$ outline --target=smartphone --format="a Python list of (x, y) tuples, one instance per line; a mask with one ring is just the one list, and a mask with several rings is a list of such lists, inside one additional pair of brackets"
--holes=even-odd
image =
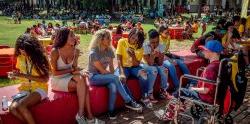
[(24, 92), (20, 92), (20, 93), (15, 94), (17, 95), (12, 96), (13, 101), (14, 100), (18, 100), (22, 98), (23, 98), (28, 95), (28, 94)]

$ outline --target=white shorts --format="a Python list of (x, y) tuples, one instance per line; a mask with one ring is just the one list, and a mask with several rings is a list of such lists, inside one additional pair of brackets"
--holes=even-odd
[(43, 100), (47, 98), (48, 97), (47, 94), (48, 96), (47, 92), (46, 92), (42, 89), (40, 88), (38, 88), (34, 91), (40, 94), (41, 98), (41, 100)]
[(53, 90), (57, 91), (68, 92), (68, 85), (70, 81), (73, 77), (73, 75), (71, 74), (65, 74), (67, 75), (57, 76), (53, 76), (51, 79), (51, 86)]
[[(46, 92), (42, 89), (41, 88), (37, 88), (37, 90), (36, 88), (34, 92), (38, 93), (41, 97), (41, 101), (47, 98), (48, 96), (47, 97), (47, 92)], [(19, 100), (17, 101), (20, 101), (24, 99), (25, 98), (30, 95), (30, 92), (26, 91), (21, 91), (20, 93), (28, 94), (23, 98), (22, 98)]]

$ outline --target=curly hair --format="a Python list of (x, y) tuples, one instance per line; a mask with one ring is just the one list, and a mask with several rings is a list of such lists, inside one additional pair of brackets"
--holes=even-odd
[(71, 29), (65, 28), (60, 28), (57, 32), (55, 36), (54, 42), (54, 46), (52, 47), (59, 49), (57, 48), (62, 48), (66, 44), (70, 33), (74, 33), (71, 31), (69, 30)]
[[(102, 30), (98, 30), (93, 36), (91, 41), (89, 45), (89, 50), (96, 49), (96, 48), (100, 49), (101, 45), (101, 43), (104, 39), (105, 37), (109, 39), (110, 39), (110, 45), (111, 43), (111, 35), (109, 31), (105, 29), (100, 29)], [(113, 49), (111, 47), (108, 49)]]
[(130, 32), (128, 36), (128, 40), (129, 39), (134, 35), (137, 35), (138, 36), (137, 49), (140, 49), (143, 45), (145, 39), (144, 34), (144, 32), (139, 30), (140, 29), (134, 28), (130, 31)]
[(45, 53), (45, 51), (43, 47), (39, 41), (38, 40), (38, 39), (30, 35), (22, 35), (17, 38), (15, 48), (15, 55), (16, 57), (20, 55), (22, 55), (21, 54), (20, 50), (24, 50), (34, 67), (39, 75), (42, 75), (49, 76), (50, 67), (49, 64), (47, 57), (44, 53)]

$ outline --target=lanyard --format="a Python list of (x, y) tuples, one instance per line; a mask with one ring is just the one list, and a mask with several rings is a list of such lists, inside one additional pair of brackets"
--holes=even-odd
[[(27, 59), (25, 59), (26, 69), (26, 71), (27, 75), (31, 75), (32, 73), (33, 64), (31, 64), (30, 69), (27, 61)], [(29, 90), (31, 93), (32, 88), (31, 90), (31, 80), (29, 78), (28, 82), (29, 80)]]

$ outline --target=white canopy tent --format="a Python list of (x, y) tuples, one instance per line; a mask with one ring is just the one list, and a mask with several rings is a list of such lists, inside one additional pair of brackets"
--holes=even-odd
[(248, 11), (249, 0), (243, 0), (242, 3), (241, 16), (241, 17), (245, 17), (246, 18), (248, 14), (247, 15)]

